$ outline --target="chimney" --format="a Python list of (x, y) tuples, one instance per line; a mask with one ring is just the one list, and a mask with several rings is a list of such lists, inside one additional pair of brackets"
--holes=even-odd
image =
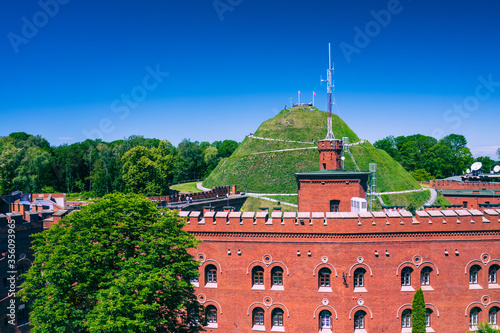
[(204, 206), (203, 209), (203, 216), (205, 216), (206, 212), (213, 212), (215, 211), (214, 207), (210, 206)]
[(224, 206), (223, 209), (224, 212), (233, 212), (235, 209), (235, 207), (231, 206)]

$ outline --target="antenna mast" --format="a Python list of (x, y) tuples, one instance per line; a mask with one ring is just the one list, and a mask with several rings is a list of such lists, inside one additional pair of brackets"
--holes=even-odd
[(322, 80), (320, 81), (326, 81), (327, 83), (327, 109), (329, 113), (327, 121), (327, 135), (325, 139), (330, 140), (336, 139), (335, 138), (332, 131), (332, 108), (333, 104), (332, 97), (332, 93), (334, 86), (332, 78), (332, 76), (334, 69), (332, 66), (331, 59), (331, 45), (329, 42), (329, 66), (327, 70), (327, 79), (325, 80), (320, 79)]

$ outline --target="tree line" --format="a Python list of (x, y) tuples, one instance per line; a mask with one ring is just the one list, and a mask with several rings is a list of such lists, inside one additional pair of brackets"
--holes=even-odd
[(214, 169), (222, 158), (229, 157), (238, 146), (238, 142), (232, 140), (216, 141), (212, 143), (184, 140), (176, 147), (166, 140), (144, 138), (143, 136), (133, 135), (125, 139), (106, 142), (99, 140), (88, 140), (72, 144), (65, 144), (55, 147), (50, 145), (48, 141), (39, 135), (33, 135), (22, 132), (16, 132), (0, 138), (0, 195), (17, 190), (34, 193), (41, 192), (86, 192), (90, 195), (99, 197), (112, 192), (131, 192), (146, 195), (168, 195), (168, 184), (187, 180), (204, 178)]
[[(486, 172), (493, 170), (495, 163), (491, 158), (483, 156), (479, 157), (474, 160), (470, 150), (467, 146), (467, 140), (463, 135), (451, 134), (439, 140), (435, 138), (418, 134), (408, 136), (388, 136), (374, 143), (375, 147), (384, 150), (397, 161), (419, 181), (426, 181), (430, 179), (439, 179), (457, 175), (462, 175), (471, 165), (475, 161), (479, 161), (483, 163), (483, 171)], [(500, 159), (500, 149), (497, 153)]]

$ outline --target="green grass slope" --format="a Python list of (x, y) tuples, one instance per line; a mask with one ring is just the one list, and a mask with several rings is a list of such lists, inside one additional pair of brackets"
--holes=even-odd
[[(207, 187), (226, 185), (237, 185), (240, 191), (264, 193), (296, 193), (297, 187), (294, 173), (314, 171), (319, 169), (319, 155), (316, 149), (307, 149), (283, 151), (278, 150), (299, 148), (316, 147), (312, 140), (316, 142), (325, 138), (328, 113), (315, 109), (309, 112), (307, 108), (294, 107), (290, 110), (283, 110), (273, 118), (262, 123), (253, 136), (259, 137), (277, 139), (289, 141), (272, 141), (246, 137), (236, 151), (228, 158), (222, 161), (205, 180), (203, 185)], [(375, 148), (369, 142), (349, 147), (361, 171), (368, 171), (368, 163), (377, 163), (377, 191), (382, 192), (415, 189), (420, 187), (413, 177), (408, 173), (384, 151)], [(361, 141), (358, 137), (347, 125), (342, 119), (335, 115), (332, 120), (333, 124), (333, 131), (336, 138), (348, 137), (351, 143)], [(348, 154), (346, 154), (346, 169), (355, 170), (355, 166)], [(299, 141), (304, 143), (290, 141)]]

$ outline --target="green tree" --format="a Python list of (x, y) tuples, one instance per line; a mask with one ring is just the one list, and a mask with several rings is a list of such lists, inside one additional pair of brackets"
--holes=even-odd
[(23, 301), (28, 303), (32, 311), (30, 315), (33, 333), (94, 332), (120, 333), (125, 332), (169, 332), (184, 333), (199, 332), (203, 328), (197, 323), (203, 323), (202, 308), (196, 299), (190, 279), (198, 276), (198, 263), (187, 251), (197, 245), (197, 240), (183, 229), (184, 224), (175, 211), (159, 211), (151, 201), (135, 195), (110, 194), (77, 212), (67, 216), (51, 229), (35, 235), (33, 245), (36, 257), (19, 294)]
[(493, 161), (490, 157), (486, 156), (480, 156), (476, 158), (475, 157), (474, 162), (481, 162), (482, 164), (482, 169), (484, 173), (489, 173), (491, 170), (492, 172), (495, 165), (495, 161)]
[(205, 149), (204, 154), (204, 161), (206, 165), (206, 168), (205, 175), (208, 176), (212, 170), (216, 167), (220, 159), (217, 148), (213, 147), (214, 146), (210, 146)]
[(490, 324), (486, 323), (479, 323), (477, 326), (478, 329), (474, 331), (470, 331), (470, 332), (479, 333), (500, 333), (500, 329), (493, 328)]
[(434, 176), (424, 169), (416, 169), (418, 170), (411, 171), (410, 174), (418, 181), (428, 181), (435, 178)]
[(168, 184), (172, 179), (174, 159), (172, 152), (171, 144), (167, 141), (161, 141), (157, 148), (147, 148), (143, 146), (136, 146), (125, 153), (122, 158), (122, 174), (126, 189), (134, 193), (138, 193), (146, 195), (158, 195), (165, 194), (168, 190)]
[(426, 333), (426, 311), (423, 291), (420, 287), (415, 293), (412, 303), (412, 312), (411, 316), (412, 322), (412, 333)]
[(397, 146), (395, 141), (394, 136), (387, 136), (386, 138), (379, 140), (374, 143), (374, 147), (386, 151), (390, 156), (396, 160), (400, 159), (399, 158), (399, 154)]
[(219, 157), (226, 158), (231, 156), (232, 154), (237, 148), (239, 144), (236, 141), (232, 140), (224, 140), (220, 146), (221, 147), (217, 147)]
[(178, 156), (177, 161), (177, 172), (178, 180), (186, 180), (199, 178), (203, 176), (205, 167), (204, 158), (203, 154), (198, 142), (192, 142), (188, 139), (183, 139), (179, 144), (177, 148), (177, 152)]
[(456, 175), (460, 175), (472, 164), (473, 160), (472, 154), (467, 146), (466, 148), (467, 141), (463, 135), (451, 134), (441, 139), (439, 143), (443, 144), (447, 146), (451, 149), (452, 174), (447, 176)]

